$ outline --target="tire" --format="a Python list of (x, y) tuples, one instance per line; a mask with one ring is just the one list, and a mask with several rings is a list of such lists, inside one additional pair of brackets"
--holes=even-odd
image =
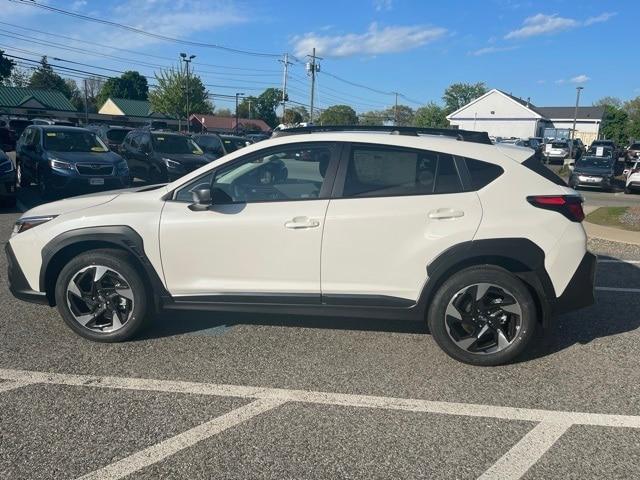
[[(58, 277), (55, 288), (55, 296), (57, 307), (64, 321), (77, 334), (92, 341), (103, 342), (119, 342), (131, 339), (138, 333), (152, 314), (153, 303), (150, 299), (150, 293), (145, 286), (144, 279), (127, 253), (116, 249), (101, 249), (86, 252), (75, 257), (64, 266)], [(82, 297), (72, 291), (72, 281)], [(97, 309), (105, 312), (97, 316), (93, 315)], [(119, 312), (116, 321), (113, 314), (114, 308)], [(97, 283), (92, 281), (97, 275), (101, 275)], [(112, 288), (119, 284), (120, 289)], [(94, 304), (87, 304), (85, 299)], [(96, 284), (96, 289), (91, 288)]]
[[(495, 366), (509, 363), (525, 350), (533, 338), (537, 323), (537, 316), (535, 303), (526, 285), (518, 278), (506, 270), (492, 265), (480, 265), (464, 269), (452, 275), (437, 291), (428, 310), (428, 325), (434, 339), (444, 352), (453, 358), (464, 363), (480, 366)], [(473, 312), (476, 305), (482, 309), (488, 302), (491, 307), (476, 315), (458, 314), (468, 308)], [(492, 284), (479, 301), (469, 301), (486, 288), (486, 284)], [(502, 337), (497, 333), (496, 324), (502, 333)], [(503, 303), (506, 311), (496, 305)], [(457, 302), (458, 309), (452, 305)], [(459, 322), (454, 316), (461, 317)], [(496, 299), (501, 298), (501, 303)]]
[(16, 162), (16, 170), (17, 182), (20, 187), (25, 188), (30, 186), (31, 182), (28, 178), (26, 178), (22, 169), (21, 162)]

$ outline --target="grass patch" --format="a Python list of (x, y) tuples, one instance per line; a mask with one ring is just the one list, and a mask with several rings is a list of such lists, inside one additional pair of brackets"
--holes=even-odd
[(586, 216), (586, 221), (596, 224), (606, 226), (633, 231), (640, 231), (640, 207), (601, 207)]

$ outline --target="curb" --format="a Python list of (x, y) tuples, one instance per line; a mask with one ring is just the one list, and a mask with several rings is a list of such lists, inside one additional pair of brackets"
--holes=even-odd
[(629, 231), (595, 224), (585, 221), (584, 220), (583, 225), (589, 238), (595, 238), (615, 242), (636, 245), (640, 246), (640, 232)]

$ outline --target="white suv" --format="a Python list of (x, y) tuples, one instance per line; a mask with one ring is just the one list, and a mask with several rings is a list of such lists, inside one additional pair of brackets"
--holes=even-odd
[(96, 341), (119, 341), (131, 338), (157, 308), (263, 312), (426, 321), (435, 340), (451, 357), (470, 364), (493, 365), (509, 362), (529, 345), (536, 327), (549, 325), (553, 314), (592, 304), (595, 257), (587, 252), (581, 198), (523, 148), (492, 144), (485, 133), (452, 130), (366, 127), (368, 131), (310, 127), (289, 129), (283, 135), (232, 153), (169, 184), (77, 197), (43, 205), (26, 212), (17, 222), (7, 248), (11, 292), (20, 299), (57, 306), (65, 322), (78, 334)]
[(625, 185), (625, 193), (629, 194), (640, 190), (640, 160), (636, 160), (630, 167), (626, 173), (625, 171), (626, 176)]

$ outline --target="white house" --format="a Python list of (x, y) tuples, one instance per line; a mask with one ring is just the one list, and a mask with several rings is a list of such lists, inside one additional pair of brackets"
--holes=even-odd
[[(451, 125), (463, 129), (477, 131), (486, 131), (490, 136), (501, 137), (512, 137), (525, 138), (539, 136), (543, 136), (545, 128), (572, 129), (575, 107), (537, 107), (530, 102), (511, 95), (497, 89), (493, 89), (447, 116)], [(578, 107), (576, 126), (576, 137), (582, 139), (587, 145), (597, 138), (605, 107)]]

